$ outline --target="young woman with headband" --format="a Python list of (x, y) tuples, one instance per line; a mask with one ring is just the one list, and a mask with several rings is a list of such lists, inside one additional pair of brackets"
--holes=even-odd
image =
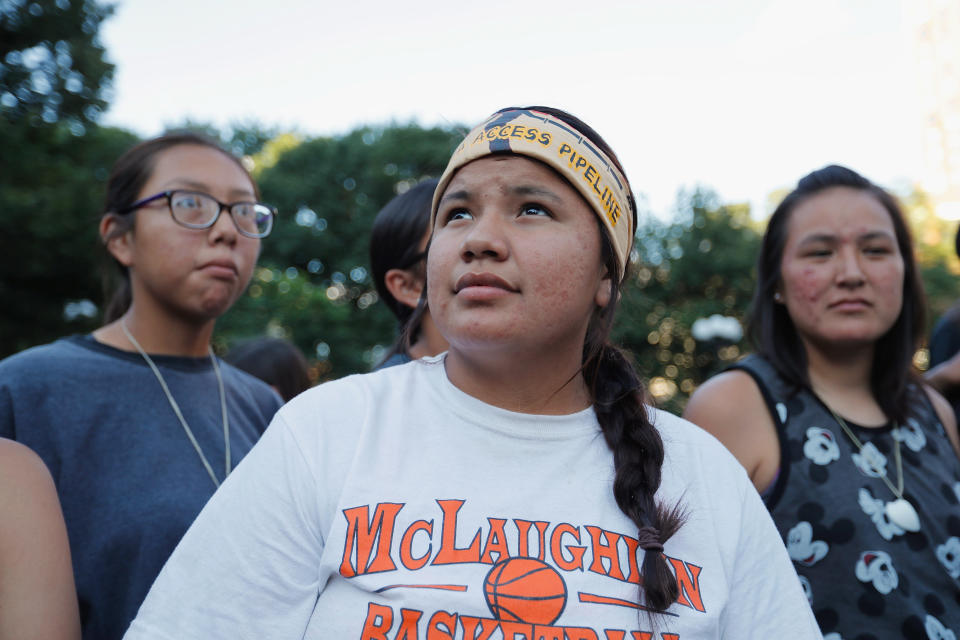
[(560, 110), (532, 107), (500, 111), (470, 133), (454, 154), (434, 193), (432, 234), (427, 261), (427, 302), (434, 321), (451, 346), (445, 354), (321, 385), (284, 407), (252, 454), (210, 502), (164, 569), (127, 635), (129, 639), (258, 637), (391, 639), (398, 638), (649, 638), (656, 629), (666, 638), (820, 637), (777, 533), (742, 469), (720, 444), (688, 423), (644, 405), (642, 386), (627, 357), (606, 341), (633, 240), (636, 214), (631, 190), (613, 152), (590, 127)]
[(74, 336), (16, 354), (0, 363), (0, 436), (17, 440), (33, 449), (47, 464), (57, 486), (70, 539), (83, 633), (85, 639), (108, 640), (121, 637), (167, 557), (210, 496), (256, 441), (279, 406), (280, 398), (265, 384), (214, 357), (209, 344), (216, 321), (243, 292), (251, 276), (263, 237), (270, 233), (275, 211), (257, 202), (259, 193), (244, 165), (209, 139), (193, 134), (171, 134), (135, 145), (116, 162), (109, 180), (100, 234), (121, 276), (121, 285), (106, 312), (105, 325), (91, 334)]
[(829, 166), (806, 175), (775, 210), (767, 226), (758, 261), (758, 281), (749, 324), (758, 352), (700, 386), (688, 404), (685, 415), (716, 435), (741, 461), (764, 498), (785, 542), (826, 638), (954, 638), (960, 631), (960, 449), (951, 407), (912, 372), (912, 362), (924, 325), (924, 297), (907, 224), (894, 197), (855, 172), (842, 166)]

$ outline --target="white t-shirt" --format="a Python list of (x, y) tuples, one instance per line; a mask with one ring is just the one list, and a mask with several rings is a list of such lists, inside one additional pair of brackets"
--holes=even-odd
[(779, 535), (741, 466), (710, 434), (676, 417), (651, 410), (667, 451), (658, 498), (670, 506), (681, 500), (690, 517), (664, 549), (680, 581), (681, 599), (653, 621), (639, 607), (638, 575), (644, 552), (638, 549), (635, 526), (617, 507), (612, 494), (613, 462), (592, 408), (565, 417), (520, 414), (490, 406), (458, 390), (448, 381), (441, 356), (325, 384), (296, 398), (279, 412), (262, 439), (207, 505), (165, 566), (125, 638), (129, 640), (198, 638), (410, 640), (417, 639), (592, 639), (821, 638)]

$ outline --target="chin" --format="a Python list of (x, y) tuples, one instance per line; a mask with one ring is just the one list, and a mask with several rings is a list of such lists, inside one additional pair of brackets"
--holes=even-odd
[(236, 298), (216, 299), (205, 300), (195, 314), (201, 319), (206, 320), (215, 319), (227, 312), (236, 300)]

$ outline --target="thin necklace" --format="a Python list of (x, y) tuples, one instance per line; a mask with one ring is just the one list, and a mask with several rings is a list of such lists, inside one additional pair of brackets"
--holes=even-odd
[[(133, 336), (126, 325), (125, 318), (121, 318), (120, 325), (125, 335), (151, 368), (166, 396), (171, 407), (178, 418), (183, 428), (215, 486), (219, 489), (220, 483), (174, 398), (157, 366)], [(215, 357), (211, 348), (208, 345), (208, 351), (218, 383), (219, 394), (222, 413), (225, 453), (225, 479), (231, 471), (231, 460), (228, 417), (223, 380)]]
[[(897, 484), (896, 488), (890, 480), (886, 471), (880, 477), (893, 494), (898, 500), (885, 503), (884, 511), (890, 520), (904, 530), (915, 532), (920, 530), (919, 516), (912, 504), (903, 495), (904, 479), (903, 474), (900, 441), (894, 436), (894, 454), (897, 473)], [(847, 436), (857, 448), (861, 456), (863, 451), (863, 445), (848, 426), (844, 420), (825, 403), (823, 403)], [(894, 424), (894, 430), (899, 429), (898, 425)]]

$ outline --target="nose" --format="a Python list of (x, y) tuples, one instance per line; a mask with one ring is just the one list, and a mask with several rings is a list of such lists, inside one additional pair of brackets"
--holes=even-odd
[(505, 260), (509, 254), (509, 246), (500, 216), (493, 214), (481, 215), (474, 223), (463, 238), (460, 251), (462, 259), (466, 262), (483, 259), (491, 259), (497, 261)]
[(865, 281), (864, 273), (860, 263), (860, 253), (855, 247), (844, 247), (839, 254), (840, 260), (837, 273), (837, 281), (838, 285), (850, 288), (854, 288), (862, 285)]
[(215, 223), (208, 230), (208, 239), (211, 244), (224, 243), (231, 247), (236, 244), (239, 236), (235, 223), (229, 211), (223, 206)]

